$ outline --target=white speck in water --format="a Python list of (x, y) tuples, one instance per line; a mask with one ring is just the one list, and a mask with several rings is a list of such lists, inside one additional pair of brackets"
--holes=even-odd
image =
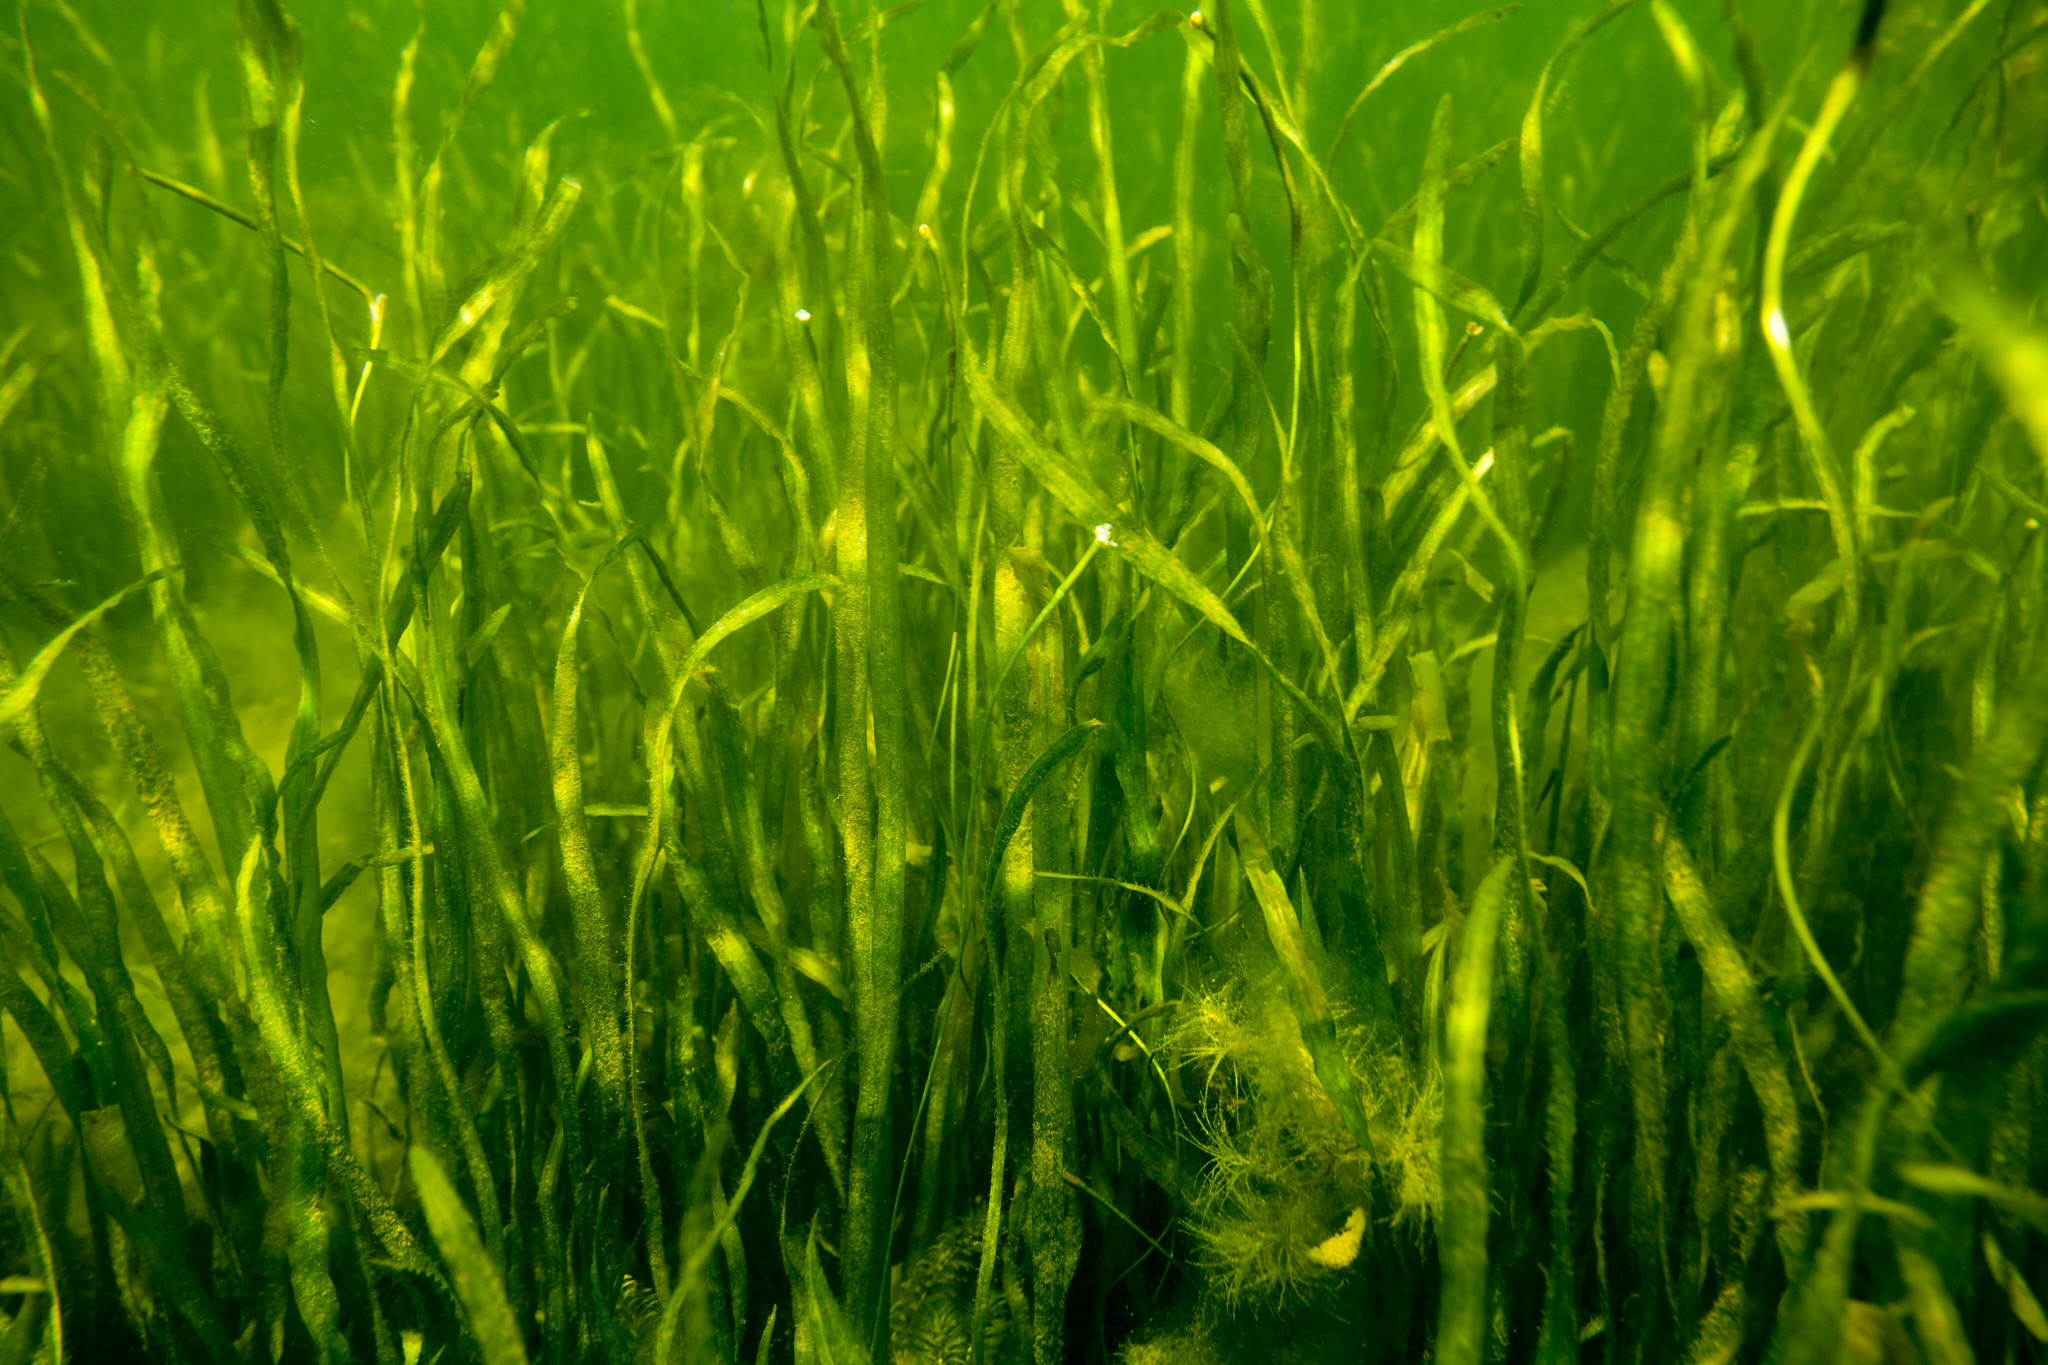
[(811, 315), (808, 310), (801, 307), (795, 310), (794, 317), (799, 322), (809, 322)]

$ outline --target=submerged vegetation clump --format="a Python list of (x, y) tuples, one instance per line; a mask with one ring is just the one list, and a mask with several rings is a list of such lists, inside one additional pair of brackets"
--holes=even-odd
[[(1191, 982), (1164, 1040), (1166, 1054), (1176, 1061), (1187, 1092), (1181, 1107), (1194, 1129), (1186, 1137), (1202, 1156), (1201, 1171), (1186, 1214), (1205, 1288), (1230, 1309), (1278, 1309), (1340, 1283), (1364, 1250), (1370, 1262), (1367, 1226), (1378, 1236), (1405, 1225), (1420, 1234), (1431, 1225), (1439, 1199), (1438, 1146), (1442, 1091), (1425, 1069), (1412, 1069), (1393, 1040), (1339, 1025), (1340, 1050), (1356, 1081), (1373, 1145), (1369, 1151), (1349, 1131), (1321, 1086), (1298, 1022), (1285, 1003), (1284, 984), (1270, 976), (1255, 974), (1211, 991)], [(1377, 1179), (1386, 1209), (1371, 1218)]]
[(2048, 297), (2048, 8), (2039, 0), (1590, 0), (1455, 13), (1426, 1), (1224, 0), (1188, 14), (1103, 0), (617, 0), (252, 0), (201, 8), (21, 0), (0, 53), (0, 848), (0, 1365), (106, 1361), (544, 1365), (1375, 1362), (2018, 1362), (2048, 1340)]

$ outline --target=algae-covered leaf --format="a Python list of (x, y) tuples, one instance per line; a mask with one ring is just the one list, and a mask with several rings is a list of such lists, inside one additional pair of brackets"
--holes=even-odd
[(1435, 260), (1420, 256), (1383, 237), (1372, 243), (1373, 253), (1416, 285), (1452, 307), (1490, 325), (1506, 327), (1509, 319), (1492, 293), (1475, 281)]
[(754, 593), (709, 625), (693, 644), (678, 674), (687, 675), (704, 662), (713, 648), (743, 627), (772, 613), (788, 601), (806, 593), (839, 586), (839, 580), (830, 574), (816, 574), (769, 585)]
[(1081, 525), (1093, 526), (1117, 522), (1117, 510), (1108, 494), (1066, 454), (1042, 441), (1025, 416), (1000, 394), (992, 380), (971, 362), (964, 367), (970, 393), (987, 420), (1006, 439), (1032, 473)]
[[(1127, 525), (1107, 493), (1065, 453), (1042, 440), (1026, 419), (996, 391), (993, 383), (972, 362), (965, 367), (971, 393), (982, 412), (1011, 445), (1024, 464), (1078, 523), (1095, 529), (1098, 543), (1113, 544), (1123, 559), (1242, 646), (1306, 716), (1335, 753), (1343, 751), (1345, 744), (1333, 721), (1265, 651), (1260, 649), (1223, 600), (1166, 546), (1139, 525)], [(1147, 410), (1133, 407), (1131, 415)]]
[(1488, 1276), (1489, 1177), (1485, 1147), (1485, 1053), (1495, 971), (1495, 946), (1515, 859), (1499, 858), (1477, 891), (1464, 926), (1445, 1021), (1444, 1115), (1442, 1125), (1442, 1206), (1439, 1223), (1441, 1289), (1436, 1358), (1440, 1365), (1475, 1365), (1482, 1359)]
[(541, 209), (530, 232), (487, 272), (471, 292), (455, 305), (433, 344), (427, 364), (432, 368), (499, 303), (515, 296), (544, 254), (562, 235), (583, 191), (580, 181), (564, 176)]
[(475, 1225), (439, 1161), (423, 1146), (414, 1146), (409, 1155), (409, 1165), (428, 1226), (451, 1272), (452, 1282), (485, 1365), (525, 1365), (528, 1358), (520, 1329), (506, 1296), (498, 1270), (486, 1254)]
[(858, 1337), (833, 1291), (819, 1262), (815, 1234), (806, 1245), (803, 1293), (805, 1316), (810, 1329), (812, 1344), (817, 1354), (817, 1365), (868, 1365), (870, 1353)]
[(495, 17), (492, 25), (473, 60), (455, 109), (449, 116), (444, 133), (444, 142), (453, 138), (477, 102), (491, 85), (516, 37), (527, 7), (527, 0), (506, 0)]
[(1071, 727), (1037, 756), (1016, 783), (1004, 805), (992, 839), (982, 889), (982, 904), (991, 906), (995, 904), (994, 890), (1008, 846), (1021, 825), (1032, 799), (1057, 769), (1076, 754), (1104, 724), (1099, 720), (1088, 720)]
[(39, 650), (4, 694), (0, 694), (0, 732), (4, 730), (33, 704), (47, 675), (72, 639), (80, 632), (88, 628), (136, 591), (161, 577), (160, 570), (110, 596), (60, 631)]
[(1343, 1124), (1371, 1160), (1377, 1161), (1375, 1145), (1354, 1074), (1341, 1046), (1324, 983), (1308, 949), (1302, 920), (1273, 864), (1266, 842), (1250, 819), (1240, 809), (1234, 819), (1241, 862), (1264, 919), (1269, 938), (1288, 982), (1290, 999), (1318, 1081)]

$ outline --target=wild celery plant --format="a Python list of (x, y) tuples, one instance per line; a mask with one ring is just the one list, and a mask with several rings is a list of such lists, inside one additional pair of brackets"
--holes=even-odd
[(1926, 0), (1763, 10), (1659, 0), (1455, 13), (1240, 0), (1187, 14), (1111, 5), (757, 3), (738, 17), (667, 3), (335, 7), (252, 0), (195, 17), (23, 0), (9, 42), (0, 351), (0, 1361), (631, 1361), (2016, 1361), (2047, 1346), (2048, 1158), (2048, 324), (2048, 11), (2035, 0)]

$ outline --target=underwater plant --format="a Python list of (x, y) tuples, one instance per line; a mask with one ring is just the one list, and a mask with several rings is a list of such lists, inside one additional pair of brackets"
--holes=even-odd
[(0, 75), (0, 1111), (0, 1362), (944, 1363), (2022, 1361), (2048, 1344), (2048, 373), (2048, 7), (2039, 0), (1557, 0), (1459, 13), (1432, 1), (1216, 0), (1188, 13), (1113, 0), (246, 1), (207, 7), (18, 0)]
[[(1184, 996), (1166, 1041), (1169, 1054), (1202, 1080), (1187, 1104), (1200, 1135), (1191, 1138), (1205, 1159), (1187, 1217), (1206, 1288), (1228, 1306), (1281, 1306), (1350, 1268), (1367, 1247), (1366, 1232), (1404, 1225), (1419, 1233), (1433, 1222), (1441, 1190), (1438, 1166), (1441, 1087), (1434, 1076), (1414, 1076), (1396, 1042), (1340, 1029), (1344, 1060), (1358, 1080), (1373, 1138), (1369, 1151), (1350, 1133), (1316, 1079), (1314, 1062), (1285, 1003), (1281, 983), (1254, 977), (1248, 990), (1229, 981), (1213, 995), (1196, 988)], [(1368, 1219), (1376, 1175), (1391, 1198), (1391, 1213)]]

